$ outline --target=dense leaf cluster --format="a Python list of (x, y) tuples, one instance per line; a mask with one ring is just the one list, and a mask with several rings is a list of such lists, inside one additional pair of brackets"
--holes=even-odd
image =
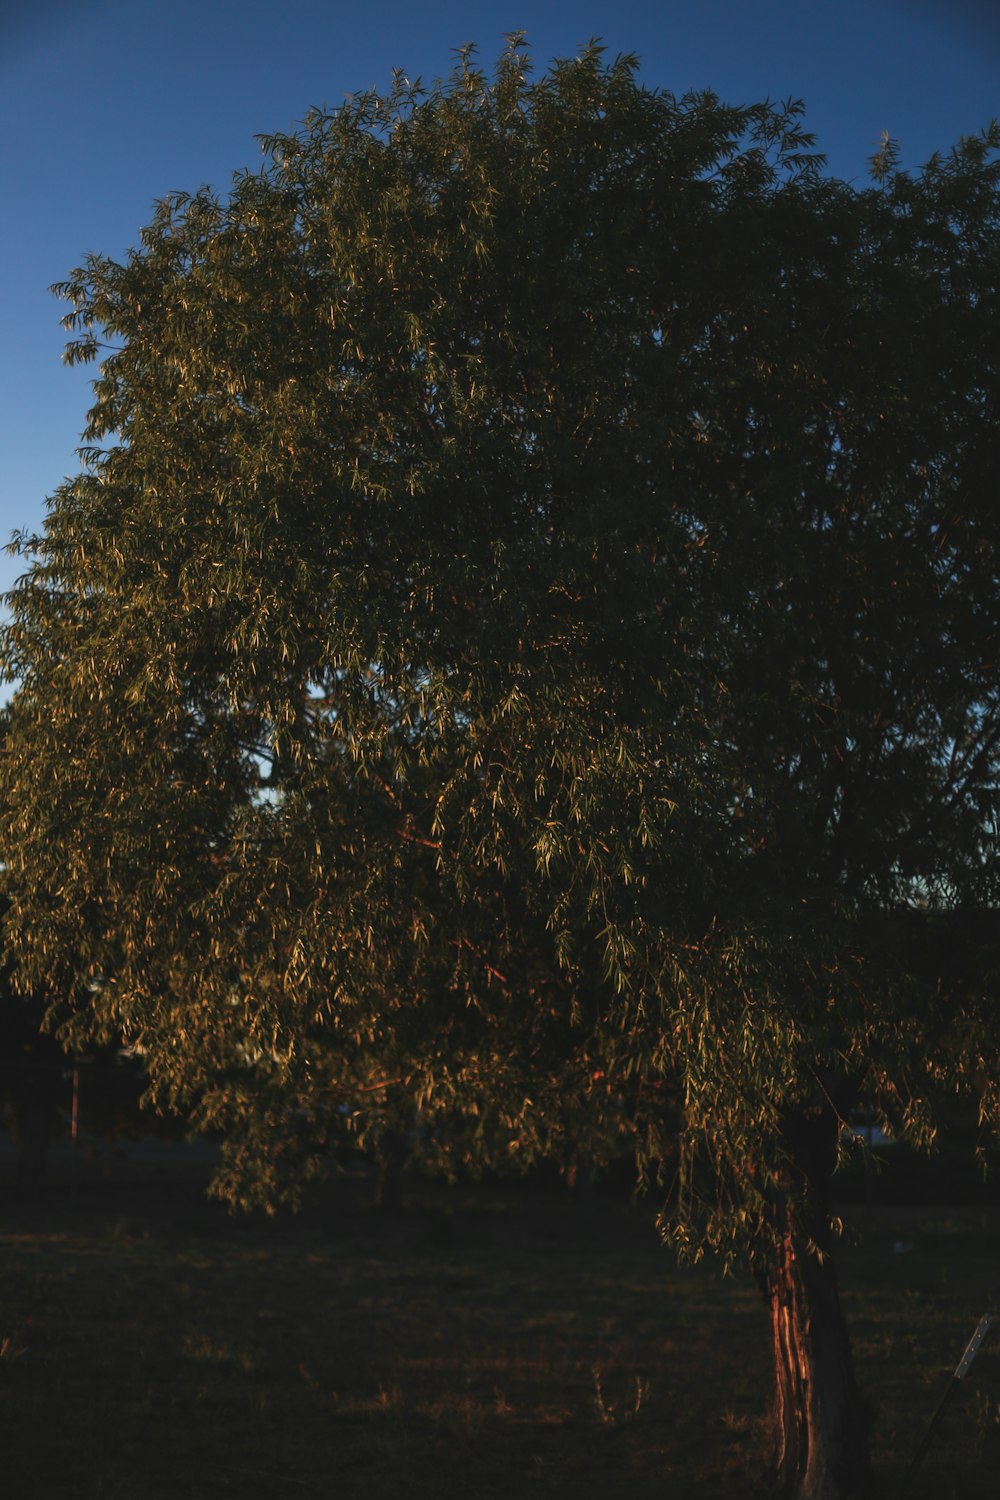
[(147, 1056), (155, 1098), (181, 1104), (230, 1141), (222, 1189), (243, 1201), (271, 1200), (320, 1167), (339, 1134), (405, 1130), (443, 1164), (599, 1159), (624, 1149), (679, 1180), (678, 1237), (727, 1244), (766, 1225), (766, 1196), (788, 1170), (787, 1120), (865, 1103), (903, 1123), (926, 1120), (938, 1085), (994, 1103), (997, 1028), (987, 963), (960, 984), (917, 912), (992, 909), (997, 886), (999, 263), (996, 130), (909, 177), (883, 151), (877, 185), (858, 189), (825, 176), (796, 103), (738, 108), (640, 87), (633, 58), (607, 63), (596, 46), (533, 81), (515, 41), (488, 78), (468, 53), (446, 83), (363, 95), (265, 142), (266, 166), (216, 194), (167, 197), (123, 265), (94, 255), (59, 289), (70, 303), (71, 358), (100, 358), (82, 471), (55, 494), (43, 536), (22, 539), (28, 570), (12, 595), (3, 651), (15, 695), (3, 759), (2, 843), (13, 909), (8, 934), (24, 985), (47, 984), (70, 1037), (121, 1033)]

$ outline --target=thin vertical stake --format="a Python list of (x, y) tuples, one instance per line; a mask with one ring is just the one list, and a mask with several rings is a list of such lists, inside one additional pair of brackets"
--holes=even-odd
[(76, 1199), (78, 1188), (78, 1126), (79, 1104), (79, 1068), (78, 1061), (74, 1059), (71, 1122), (71, 1196)]

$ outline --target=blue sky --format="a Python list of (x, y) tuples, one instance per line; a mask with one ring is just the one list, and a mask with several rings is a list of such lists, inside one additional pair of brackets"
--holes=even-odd
[[(291, 129), (312, 104), (338, 104), (346, 92), (388, 84), (393, 66), (431, 78), (449, 71), (454, 47), (473, 40), (487, 63), (499, 53), (505, 33), (522, 28), (539, 69), (554, 56), (572, 56), (590, 36), (602, 37), (610, 52), (637, 51), (645, 81), (677, 92), (710, 87), (730, 103), (801, 96), (832, 173), (861, 182), (883, 129), (899, 140), (908, 167), (1000, 114), (1000, 7), (995, 0), (589, 0), (423, 0), (281, 0), (0, 0), (0, 198), (5, 210), (0, 249), (0, 542), (15, 528), (38, 528), (46, 497), (77, 464), (75, 452), (89, 400), (89, 373), (62, 367), (61, 306), (47, 291), (91, 250), (118, 256), (135, 242), (155, 200), (169, 190), (227, 186), (233, 170), (260, 161), (255, 133)], [(0, 588), (8, 588), (21, 566), (0, 553)]]

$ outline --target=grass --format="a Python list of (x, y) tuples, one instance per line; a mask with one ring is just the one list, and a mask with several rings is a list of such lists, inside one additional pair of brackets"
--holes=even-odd
[[(766, 1314), (748, 1282), (703, 1270), (680, 1272), (656, 1241), (647, 1217), (601, 1197), (589, 1206), (525, 1190), (454, 1193), (416, 1183), (396, 1210), (375, 1209), (361, 1185), (346, 1183), (303, 1221), (235, 1222), (180, 1188), (88, 1191), (71, 1207), (59, 1193), (7, 1215), (0, 1238), (0, 1461), (8, 1500), (70, 1496), (77, 1500), (210, 1500), (226, 1496), (511, 1500), (515, 1497), (706, 1497), (734, 1500), (768, 1493), (755, 1459), (769, 1376)], [(843, 1251), (842, 1280), (860, 1381), (872, 1403), (879, 1493), (891, 1494), (981, 1313), (995, 1310), (1000, 1220), (995, 1211), (861, 1211)], [(1000, 1332), (997, 1328), (984, 1345), (915, 1483), (898, 1492), (916, 1500), (988, 1494), (1000, 1461)]]

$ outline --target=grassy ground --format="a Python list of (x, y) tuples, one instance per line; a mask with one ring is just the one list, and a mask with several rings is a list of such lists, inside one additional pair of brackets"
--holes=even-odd
[[(769, 1380), (765, 1313), (747, 1282), (676, 1269), (643, 1215), (602, 1197), (586, 1203), (525, 1190), (458, 1192), (412, 1184), (394, 1210), (375, 1208), (362, 1184), (343, 1184), (318, 1211), (298, 1221), (234, 1222), (179, 1183), (81, 1189), (75, 1203), (53, 1189), (34, 1206), (6, 1206), (0, 1225), (0, 1462), (6, 1500), (214, 1499), (223, 1496), (527, 1500), (537, 1497), (736, 1500), (767, 1493), (753, 1459)], [(841, 1276), (861, 1382), (872, 1403), (880, 1493), (940, 1499), (991, 1494), (1000, 1462), (1000, 1327), (984, 1346), (915, 1483), (896, 1484), (980, 1314), (996, 1310), (1000, 1217), (981, 1210), (856, 1210), (851, 1214)]]

